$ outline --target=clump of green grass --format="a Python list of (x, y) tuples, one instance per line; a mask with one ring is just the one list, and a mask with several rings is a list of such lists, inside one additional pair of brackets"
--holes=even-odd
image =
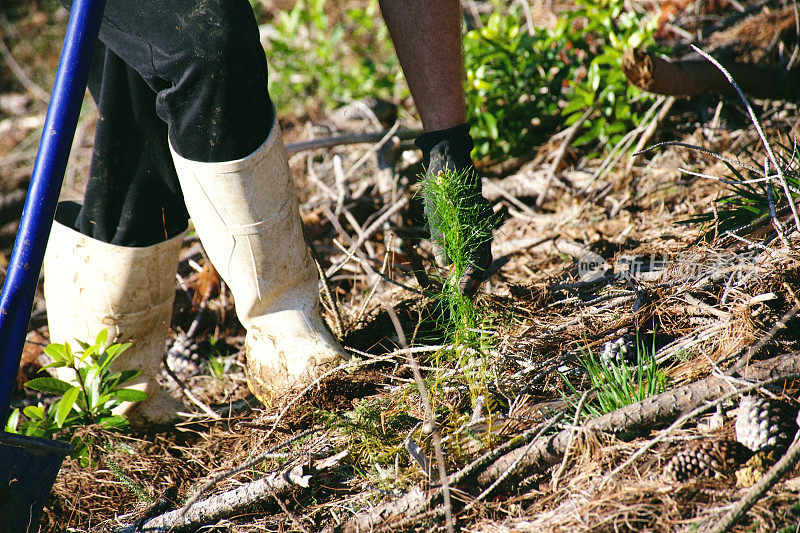
[[(596, 417), (616, 410), (667, 390), (668, 380), (666, 374), (659, 368), (654, 355), (654, 347), (649, 349), (637, 340), (636, 345), (636, 366), (628, 365), (624, 361), (612, 358), (604, 360), (595, 356), (591, 350), (587, 350), (579, 359), (581, 364), (587, 372), (593, 389), (597, 397), (586, 403), (584, 408), (590, 417)], [(579, 393), (568, 380), (563, 379), (574, 396)], [(577, 409), (577, 400), (567, 399), (573, 409)]]

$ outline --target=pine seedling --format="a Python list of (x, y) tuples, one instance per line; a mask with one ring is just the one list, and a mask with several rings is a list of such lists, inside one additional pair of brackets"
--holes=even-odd
[(427, 176), (423, 181), (422, 193), (425, 199), (429, 223), (434, 229), (433, 233), (441, 236), (435, 244), (441, 247), (452, 262), (450, 272), (442, 281), (441, 298), (446, 331), (454, 344), (474, 344), (478, 341), (477, 332), (481, 320), (473, 299), (463, 294), (459, 289), (459, 280), (469, 268), (475, 267), (472, 257), (472, 252), (491, 239), (494, 222), (493, 217), (487, 217), (476, 197), (480, 194), (480, 189), (472, 184), (468, 169), (461, 172), (444, 171), (434, 176)]

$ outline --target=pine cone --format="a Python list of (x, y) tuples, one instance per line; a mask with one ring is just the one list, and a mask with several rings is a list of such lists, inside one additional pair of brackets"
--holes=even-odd
[(192, 338), (181, 332), (174, 339), (170, 338), (167, 342), (167, 347), (166, 360), (171, 370), (183, 380), (199, 372), (201, 360), (201, 350), (199, 344)]
[(735, 427), (737, 441), (746, 446), (754, 452), (774, 451), (781, 455), (785, 452), (798, 430), (797, 414), (797, 408), (786, 402), (770, 400), (756, 396), (743, 396), (739, 405)]
[(603, 364), (616, 363), (616, 364), (637, 365), (637, 349), (635, 341), (629, 334), (625, 334), (620, 337), (612, 341), (608, 341), (604, 344), (602, 353), (600, 359)]
[(676, 481), (685, 481), (691, 478), (703, 477), (710, 477), (717, 474), (722, 475), (730, 474), (746, 462), (752, 454), (750, 450), (738, 442), (730, 440), (708, 441), (699, 443), (687, 450), (677, 454), (668, 462), (664, 469), (664, 476)]

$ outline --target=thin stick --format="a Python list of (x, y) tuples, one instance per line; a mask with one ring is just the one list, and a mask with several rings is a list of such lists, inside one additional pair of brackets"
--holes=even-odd
[(566, 153), (566, 150), (576, 136), (583, 124), (595, 110), (594, 108), (588, 108), (580, 118), (565, 131), (564, 137), (553, 159), (550, 169), (549, 178), (545, 186), (538, 196), (535, 203), (536, 206), (539, 210), (543, 204), (550, 189), (551, 184), (556, 177), (556, 173)]
[(378, 142), (372, 145), (353, 166), (348, 169), (344, 176), (348, 179), (357, 170), (376, 152), (382, 148), (385, 143), (389, 141), (399, 128), (399, 122), (395, 122), (395, 123)]
[(772, 149), (764, 134), (759, 122), (749, 102), (738, 85), (727, 70), (716, 60), (698, 47), (692, 44), (692, 48), (718, 68), (733, 86), (744, 103), (749, 115), (764, 146), (770, 160), (777, 172), (787, 200), (792, 210), (797, 230), (800, 231), (800, 214), (799, 214), (787, 182), (782, 170)]
[(222, 417), (209, 406), (194, 395), (191, 391), (175, 373), (171, 368), (165, 355), (162, 361), (164, 365), (165, 370), (171, 379), (178, 385), (182, 392), (191, 402), (202, 410), (205, 414), (213, 419), (219, 419)]
[(50, 94), (30, 79), (20, 65), (18, 64), (4, 40), (0, 39), (0, 53), (21, 84), (38, 99), (47, 104), (50, 100)]
[(298, 529), (300, 529), (304, 533), (311, 533), (294, 514), (288, 508), (283, 501), (270, 485), (267, 485), (267, 489), (270, 494), (276, 501), (283, 511), (288, 516)]
[[(527, 454), (527, 453), (539, 437), (556, 424), (561, 418), (562, 412), (558, 415), (553, 417), (547, 424), (542, 427), (531, 436), (530, 441), (527, 443), (526, 448), (512, 464), (477, 497), (463, 509), (462, 514), (473, 508), (476, 504), (482, 500), (489, 494), (513, 472), (518, 464)], [(475, 465), (480, 461), (479, 466), (487, 462), (480, 459), (474, 462), (466, 468), (462, 470), (462, 472), (469, 468), (472, 472), (476, 467), (472, 465)], [(459, 476), (461, 471), (454, 476), (454, 479), (457, 475), (459, 480), (466, 476), (463, 475)], [(499, 452), (502, 448), (489, 453)]]
[[(371, 224), (364, 231), (352, 245), (348, 248), (349, 253), (353, 253), (394, 214), (404, 207), (408, 202), (408, 198), (404, 197), (389, 207)], [(326, 272), (326, 275), (330, 277), (341, 269), (348, 260), (348, 257), (331, 266)]]
[[(382, 130), (384, 131), (355, 133), (321, 138), (291, 143), (286, 143), (286, 150), (288, 154), (293, 154), (304, 151), (326, 148), (350, 144), (374, 143), (383, 139), (390, 130)], [(423, 129), (416, 129), (397, 128), (393, 135), (401, 140), (413, 139), (423, 134)]]
[(561, 464), (552, 479), (551, 484), (553, 493), (557, 490), (560, 478), (566, 468), (566, 464), (571, 450), (576, 433), (580, 430), (579, 421), (585, 403), (592, 390), (591, 388), (583, 393), (579, 401), (573, 421), (573, 430), (565, 448)]
[[(674, 104), (676, 99), (675, 96), (669, 96), (664, 101), (663, 105), (657, 114), (649, 124), (634, 148), (634, 153), (637, 153), (643, 149), (655, 132), (658, 126), (666, 117)], [(638, 157), (634, 155), (635, 156), (630, 157), (626, 166), (625, 175), (628, 175), (631, 171)]]
[[(454, 532), (449, 480), (441, 448), (441, 439), (425, 385), (416, 358), (409, 352), (407, 355), (425, 410), (427, 421), (432, 430), (432, 437), (440, 478), (447, 529), (448, 533)], [(399, 320), (393, 306), (385, 301), (384, 306), (394, 326), (400, 343), (403, 348), (407, 348), (406, 338)]]
[(788, 472), (794, 469), (800, 460), (800, 438), (796, 435), (792, 444), (780, 460), (753, 486), (747, 492), (732, 509), (727, 512), (713, 528), (707, 529), (708, 533), (726, 533), (741, 519), (754, 504)]
[(333, 297), (330, 288), (330, 281), (328, 277), (321, 267), (320, 258), (315, 246), (310, 239), (306, 239), (323, 286), (323, 291), (332, 308), (338, 337), (341, 338), (344, 331), (343, 322), (338, 303)]

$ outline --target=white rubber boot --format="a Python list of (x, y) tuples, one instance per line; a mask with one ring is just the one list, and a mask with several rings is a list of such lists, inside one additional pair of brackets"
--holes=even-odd
[(213, 265), (231, 289), (240, 321), (247, 328), (246, 345), (248, 383), (253, 394), (266, 404), (294, 389), (308, 383), (342, 358), (343, 350), (320, 316), (317, 271), (304, 240), (295, 191), (279, 126), (276, 121), (268, 138), (254, 153), (240, 160), (216, 163), (195, 162), (182, 158), (173, 149), (173, 157), (187, 208), (196, 230)]
[[(156, 380), (165, 350), (175, 290), (175, 276), (183, 235), (149, 247), (125, 247), (107, 244), (84, 235), (55, 221), (49, 240), (44, 262), (44, 288), (51, 342), (68, 342), (77, 349), (75, 339), (92, 343), (103, 327), (109, 330), (109, 342), (131, 342), (132, 346), (119, 355), (111, 367), (116, 370), (140, 370), (140, 374), (124, 385), (128, 388), (135, 388), (148, 394), (148, 399), (137, 404), (125, 403), (114, 412), (128, 416), (132, 425), (139, 426), (150, 423), (165, 424), (176, 420), (178, 411), (184, 411), (184, 406), (159, 385)], [(56, 374), (63, 379), (73, 378), (75, 373), (59, 367)]]

